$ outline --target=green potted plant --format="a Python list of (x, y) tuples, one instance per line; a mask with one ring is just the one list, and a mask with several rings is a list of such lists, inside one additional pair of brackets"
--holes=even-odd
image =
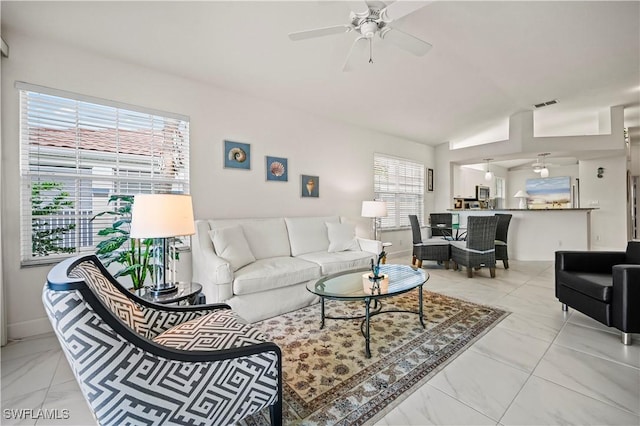
[(61, 182), (33, 182), (31, 192), (32, 222), (32, 252), (33, 256), (48, 256), (49, 254), (66, 253), (75, 253), (75, 247), (63, 247), (63, 237), (76, 227), (75, 223), (68, 223), (55, 225), (51, 223), (51, 217), (73, 209), (74, 204), (70, 197), (69, 192), (65, 191)]
[(113, 277), (130, 276), (134, 290), (143, 288), (146, 276), (151, 274), (152, 267), (149, 263), (153, 248), (153, 239), (138, 240), (130, 238), (131, 211), (135, 196), (127, 195), (112, 195), (109, 199), (108, 204), (114, 204), (113, 210), (102, 212), (95, 215), (91, 220), (104, 216), (113, 216), (114, 219), (110, 226), (99, 231), (97, 235), (109, 237), (96, 245), (96, 253), (106, 266), (116, 263), (120, 264), (124, 267), (115, 273)]

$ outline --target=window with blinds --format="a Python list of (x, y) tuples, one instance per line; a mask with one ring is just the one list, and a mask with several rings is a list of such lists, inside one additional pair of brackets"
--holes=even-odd
[(109, 203), (110, 197), (116, 195), (134, 195), (140, 193), (189, 193), (189, 117), (141, 108), (23, 83), (16, 83), (20, 92), (21, 188), (21, 258), (23, 264), (48, 263), (73, 254), (93, 251), (102, 237), (97, 233), (119, 218), (109, 214), (95, 217), (98, 213), (115, 210), (117, 204)]
[(419, 163), (399, 158), (374, 153), (374, 190), (375, 198), (387, 202), (387, 217), (381, 218), (381, 229), (387, 229), (409, 227), (410, 223), (408, 216), (412, 214), (417, 215), (419, 222), (423, 224), (424, 198), (425, 166)]

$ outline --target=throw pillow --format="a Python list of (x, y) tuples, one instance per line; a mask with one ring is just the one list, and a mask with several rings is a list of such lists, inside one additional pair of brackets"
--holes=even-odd
[(236, 271), (244, 266), (253, 262), (256, 260), (251, 250), (245, 237), (243, 229), (240, 225), (230, 226), (231, 227), (215, 228), (209, 231), (210, 236), (212, 240), (216, 254), (220, 257), (226, 260), (231, 264), (233, 271)]
[(351, 250), (359, 250), (359, 245), (355, 237), (355, 225), (348, 223), (335, 223), (327, 222), (326, 224), (328, 232), (329, 243), (328, 252), (337, 252)]

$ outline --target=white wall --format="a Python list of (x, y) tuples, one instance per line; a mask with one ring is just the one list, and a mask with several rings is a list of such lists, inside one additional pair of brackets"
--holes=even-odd
[[(4, 295), (3, 274), (0, 274), (0, 345), (5, 345), (7, 342), (6, 315), (5, 300)], [(4, 203), (2, 195), (0, 193), (0, 213), (4, 207)], [(0, 189), (2, 186), (2, 161), (0, 161)], [(0, 271), (2, 271), (2, 246), (0, 243)], [(2, 217), (0, 214), (0, 241), (2, 241)], [(1, 119), (0, 121), (0, 146), (4, 145), (2, 142), (2, 130)], [(0, 65), (0, 81), (2, 77), (1, 68)], [(1, 87), (0, 88), (0, 100), (2, 92)], [(0, 117), (2, 112), (1, 105), (0, 107)], [(0, 17), (1, 15), (1, 2), (0, 4)], [(2, 62), (6, 59), (3, 57)]]
[[(15, 33), (3, 34), (11, 47), (11, 58), (2, 62), (2, 196), (3, 273), (10, 337), (20, 337), (50, 331), (40, 300), (41, 290), (49, 267), (21, 268), (18, 249), (19, 233), (19, 168), (18, 93), (13, 82), (20, 81), (191, 116), (191, 189), (195, 218), (252, 217), (341, 214), (358, 220), (362, 229), (369, 229), (369, 222), (359, 217), (362, 200), (373, 198), (373, 153), (380, 152), (411, 159), (433, 168), (433, 148), (424, 145), (340, 123), (329, 121), (271, 103), (142, 67), (117, 61), (44, 40), (31, 39)], [(223, 169), (223, 139), (251, 143), (251, 171)], [(265, 182), (265, 155), (287, 157), (289, 166), (289, 182)], [(318, 175), (320, 179), (320, 199), (300, 198), (300, 174)], [(410, 247), (410, 232), (406, 232), (403, 244)], [(190, 268), (187, 255), (180, 268)], [(431, 193), (426, 195), (427, 203), (433, 203)]]
[[(622, 156), (589, 160), (582, 160), (579, 164), (581, 207), (596, 207), (592, 214), (591, 249), (596, 250), (622, 250), (626, 249), (627, 237), (626, 231), (627, 223), (627, 158)], [(605, 169), (602, 178), (597, 178), (597, 170), (600, 166)]]

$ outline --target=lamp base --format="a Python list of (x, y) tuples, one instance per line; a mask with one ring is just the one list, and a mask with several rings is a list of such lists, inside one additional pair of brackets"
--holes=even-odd
[(171, 283), (166, 283), (162, 284), (153, 286), (147, 288), (147, 292), (152, 295), (154, 296), (158, 296), (172, 293), (177, 291), (179, 289), (178, 288), (175, 284)]

